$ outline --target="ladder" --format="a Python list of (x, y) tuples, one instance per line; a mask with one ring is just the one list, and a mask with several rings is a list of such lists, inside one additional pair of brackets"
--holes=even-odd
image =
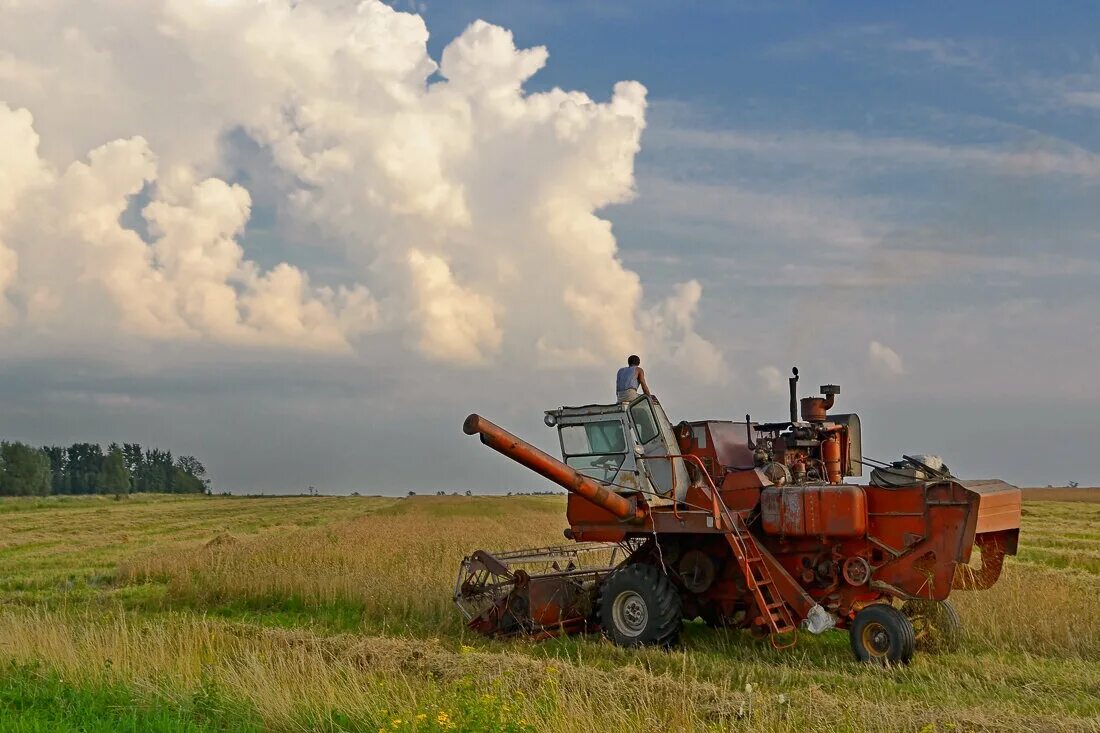
[[(701, 475), (706, 479), (705, 486), (698, 487), (709, 492), (713, 513), (729, 544), (744, 576), (747, 588), (752, 594), (761, 618), (770, 631), (770, 639), (773, 646), (778, 649), (790, 647), (796, 643), (798, 627), (791, 612), (791, 608), (783, 598), (774, 582), (767, 563), (763, 557), (754, 537), (739, 513), (730, 511), (721, 498), (708, 473), (696, 455), (679, 456), (698, 463)], [(787, 641), (782, 641), (781, 636), (793, 632)]]
[[(792, 615), (790, 608), (779, 592), (772, 578), (767, 564), (761, 554), (755, 540), (739, 513), (730, 511), (722, 504), (723, 521), (728, 530), (726, 536), (745, 578), (746, 584), (753, 596), (762, 618), (770, 630), (771, 644), (778, 649), (793, 646), (797, 640), (797, 625)], [(795, 631), (794, 636), (785, 642), (780, 640), (781, 635)]]

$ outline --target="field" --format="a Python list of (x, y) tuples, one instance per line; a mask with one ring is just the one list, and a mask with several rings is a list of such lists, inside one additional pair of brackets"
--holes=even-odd
[(844, 632), (802, 638), (796, 649), (780, 652), (742, 632), (714, 631), (698, 622), (687, 625), (681, 646), (671, 651), (624, 651), (594, 637), (544, 641), (489, 641), (466, 634), (450, 599), (458, 561), (470, 550), (562, 543), (564, 501), (558, 497), (266, 498), (136, 496), (118, 501), (101, 497), (0, 500), (0, 731), (660, 731), (699, 730), (1100, 731), (1100, 502), (1090, 490), (1028, 492), (1021, 550), (993, 590), (953, 595), (968, 630), (961, 648), (950, 653), (922, 654), (907, 668), (882, 670), (854, 663)]

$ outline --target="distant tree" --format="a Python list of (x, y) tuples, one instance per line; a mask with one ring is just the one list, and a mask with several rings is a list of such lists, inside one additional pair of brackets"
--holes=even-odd
[(132, 489), (137, 489), (136, 484), (144, 462), (144, 454), (141, 445), (136, 443), (125, 443), (122, 448), (127, 470), (130, 474), (132, 485)]
[(50, 462), (51, 470), (51, 493), (61, 493), (66, 484), (67, 478), (67, 453), (65, 448), (58, 446), (51, 446), (42, 449), (46, 455)]
[(172, 479), (173, 460), (170, 452), (160, 450), (155, 448), (147, 451), (145, 455), (143, 474), (139, 483), (142, 491), (157, 493), (173, 492)]
[(469, 497), (472, 496), (472, 491), (470, 490), (466, 490), (465, 492), (465, 496)]
[[(205, 479), (206, 471), (203, 465), (194, 456), (182, 456), (172, 465), (167, 468), (168, 482), (167, 480), (168, 489), (174, 493), (202, 493), (208, 490), (209, 481)], [(171, 453), (165, 454), (170, 457)]]
[[(71, 494), (148, 492), (209, 493), (210, 483), (205, 466), (194, 456), (182, 456), (175, 461), (171, 452), (154, 449), (145, 452), (138, 443), (110, 444), (105, 452), (99, 444), (75, 443), (67, 447), (54, 446), (36, 448), (19, 443), (0, 443), (0, 446), (8, 446), (6, 459), (0, 454), (0, 493), (17, 494)], [(38, 473), (45, 461), (46, 489), (42, 490)], [(5, 459), (11, 469), (5, 468)]]
[(67, 477), (65, 483), (65, 493), (81, 494), (94, 493), (102, 491), (102, 473), (105, 457), (102, 449), (98, 444), (80, 443), (75, 443), (67, 449), (66, 455), (67, 465)]
[(112, 444), (103, 462), (102, 477), (102, 488), (105, 492), (114, 494), (118, 496), (129, 493), (131, 484), (129, 471), (127, 471), (125, 458), (122, 449), (116, 444)]
[(415, 496), (417, 492), (409, 490), (407, 495), (410, 497)]
[(207, 487), (203, 482), (176, 466), (171, 469), (171, 484), (173, 493), (202, 493), (206, 491)]
[(50, 493), (52, 476), (50, 459), (43, 450), (17, 442), (2, 442), (0, 446), (0, 495), (20, 496), (35, 495), (46, 495)]
[(201, 482), (206, 486), (209, 482), (205, 466), (196, 457), (187, 455), (188, 456), (182, 456), (177, 460), (176, 465), (185, 473)]

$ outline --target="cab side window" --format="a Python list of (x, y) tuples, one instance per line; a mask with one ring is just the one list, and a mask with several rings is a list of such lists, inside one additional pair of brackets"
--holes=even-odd
[(659, 435), (656, 420), (653, 414), (652, 408), (648, 400), (643, 399), (634, 403), (630, 408), (630, 412), (639, 441), (643, 444), (648, 443)]

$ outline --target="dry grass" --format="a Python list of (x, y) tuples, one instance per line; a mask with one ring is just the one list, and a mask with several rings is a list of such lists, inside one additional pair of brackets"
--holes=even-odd
[[(100, 682), (121, 680), (163, 698), (182, 699), (211, 684), (236, 699), (247, 701), (274, 730), (309, 730), (325, 724), (333, 711), (370, 725), (446, 712), (451, 719), (470, 694), (512, 719), (545, 731), (726, 729), (751, 730), (917, 730), (937, 721), (948, 730), (1096, 730), (1095, 721), (1051, 713), (1047, 695), (1068, 703), (1075, 694), (1097, 694), (1097, 678), (1084, 663), (1065, 671), (1061, 678), (1027, 657), (977, 665), (956, 657), (950, 667), (920, 665), (886, 672), (848, 663), (830, 680), (805, 659), (767, 660), (778, 669), (760, 671), (738, 658), (721, 668), (707, 654), (634, 652), (628, 662), (609, 666), (599, 662), (603, 645), (594, 645), (589, 657), (540, 659), (523, 647), (481, 650), (463, 646), (453, 650), (439, 640), (348, 636), (321, 637), (308, 632), (265, 629), (185, 617), (144, 621), (121, 615), (106, 619), (25, 612), (0, 614), (0, 654), (14, 659), (43, 661), (66, 677)], [(1006, 698), (1007, 685), (1025, 685)], [(756, 680), (751, 694), (743, 680)]]
[[(409, 500), (376, 499), (180, 500), (63, 504), (10, 511), (12, 503), (0, 502), (0, 571), (18, 579), (0, 587), (0, 659), (43, 663), (69, 680), (131, 684), (141, 698), (183, 704), (211, 687), (250, 709), (272, 730), (395, 730), (439, 730), (437, 715), (466, 730), (990, 730), (1100, 731), (1100, 574), (1088, 564), (1100, 527), (1100, 505), (1028, 502), (1020, 560), (1010, 562), (1000, 583), (989, 591), (953, 595), (969, 631), (961, 649), (951, 654), (921, 655), (907, 669), (878, 670), (853, 663), (843, 633), (807, 638), (793, 651), (779, 653), (739, 632), (714, 632), (696, 623), (686, 628), (683, 645), (674, 652), (621, 650), (597, 639), (564, 639), (541, 643), (488, 641), (466, 635), (449, 600), (458, 560), (473, 549), (562, 543), (563, 502), (556, 498), (420, 498)], [(336, 607), (344, 612), (336, 629), (314, 623)]]
[(1025, 502), (1077, 502), (1100, 503), (1100, 487), (1081, 487), (1075, 488), (1060, 487), (1056, 488), (1023, 488), (1023, 497)]
[(562, 532), (562, 500), (491, 498), (464, 499), (416, 497), (368, 515), (318, 528), (266, 534), (243, 541), (214, 538), (199, 548), (182, 548), (173, 552), (155, 552), (122, 564), (119, 574), (128, 582), (157, 581), (166, 582), (170, 599), (205, 606), (233, 601), (263, 604), (289, 600), (299, 605), (353, 604), (365, 618), (389, 629), (460, 628), (451, 596), (460, 559), (473, 550), (565, 543)]

